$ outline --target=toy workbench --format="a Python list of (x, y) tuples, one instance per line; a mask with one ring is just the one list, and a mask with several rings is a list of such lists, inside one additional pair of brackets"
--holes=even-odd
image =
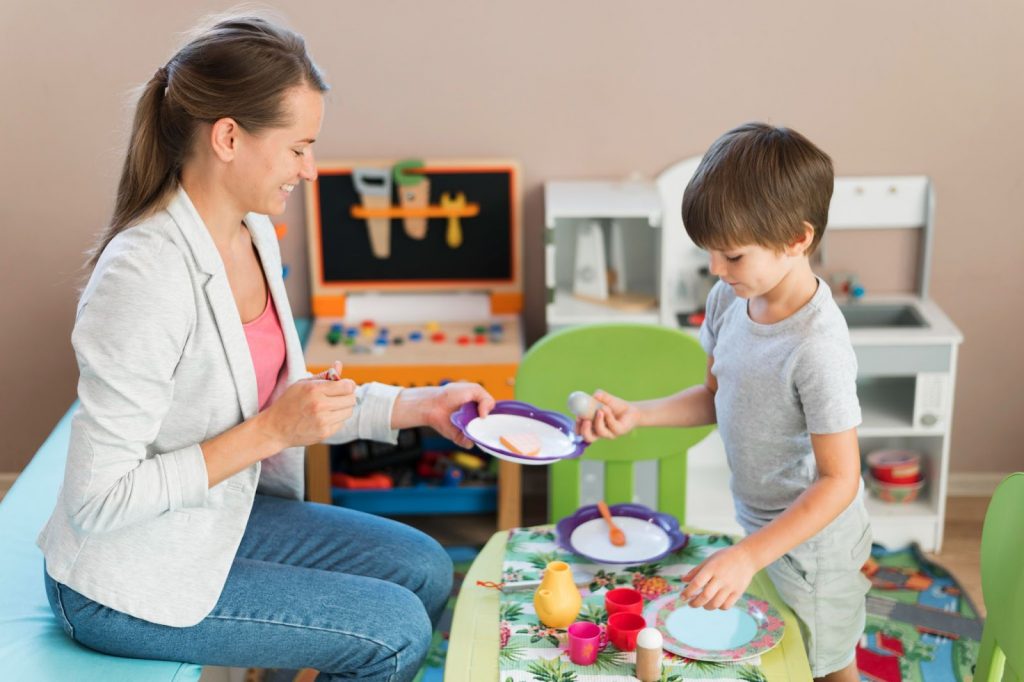
[[(519, 171), (515, 161), (367, 160), (320, 163), (317, 180), (306, 184), (306, 208), (313, 319), (304, 354), (310, 371), (321, 372), (337, 360), (343, 362), (343, 375), (359, 383), (375, 381), (405, 386), (421, 386), (463, 380), (481, 383), (497, 400), (513, 398), (514, 375), (523, 352), (521, 317), (523, 303)], [(498, 523), (501, 528), (519, 525), (519, 466), (502, 462), (499, 470)]]

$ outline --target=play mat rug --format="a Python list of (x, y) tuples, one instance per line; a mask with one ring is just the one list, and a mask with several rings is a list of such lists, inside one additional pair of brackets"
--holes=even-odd
[(867, 682), (960, 682), (972, 679), (983, 625), (970, 598), (948, 571), (924, 557), (917, 545), (913, 544), (898, 550), (887, 550), (879, 545), (873, 545), (871, 558), (864, 570), (874, 583), (867, 599), (867, 624), (856, 655), (862, 681)]
[[(608, 620), (604, 605), (604, 593), (611, 588), (626, 586), (636, 588), (648, 601), (682, 588), (681, 576), (716, 551), (732, 544), (732, 538), (715, 535), (692, 535), (684, 548), (656, 562), (642, 565), (598, 565), (558, 548), (553, 525), (511, 529), (506, 549), (501, 580), (505, 583), (538, 580), (549, 561), (560, 560), (569, 563), (573, 571), (595, 576), (590, 585), (580, 587), (584, 600), (579, 619), (594, 622), (603, 628)], [(564, 632), (539, 625), (532, 603), (534, 589), (502, 591), (500, 599), (500, 622), (499, 681), (505, 682), (634, 682), (635, 652), (620, 652), (610, 645), (600, 652), (595, 664), (577, 667), (562, 651)], [(765, 680), (758, 656), (738, 663), (713, 663), (689, 660), (666, 652), (663, 661), (663, 681), (668, 682), (709, 679), (753, 682)]]

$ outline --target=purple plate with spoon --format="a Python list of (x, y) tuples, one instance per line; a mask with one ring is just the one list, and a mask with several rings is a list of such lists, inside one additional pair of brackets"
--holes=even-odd
[(677, 519), (672, 515), (655, 511), (643, 505), (630, 503), (609, 505), (609, 510), (615, 523), (626, 534), (626, 544), (622, 546), (612, 545), (609, 536), (608, 527), (596, 505), (583, 506), (571, 515), (560, 520), (556, 526), (556, 542), (561, 548), (601, 564), (651, 563), (685, 547), (689, 536), (681, 531)]
[[(496, 457), (519, 464), (536, 465), (548, 464), (581, 456), (588, 444), (575, 431), (575, 422), (557, 412), (543, 410), (522, 401), (507, 400), (497, 402), (488, 416), (482, 419), (478, 415), (476, 403), (465, 403), (451, 415), (451, 422), (482, 450)], [(512, 452), (500, 439), (514, 435), (527, 435), (540, 443), (540, 450), (533, 456)]]

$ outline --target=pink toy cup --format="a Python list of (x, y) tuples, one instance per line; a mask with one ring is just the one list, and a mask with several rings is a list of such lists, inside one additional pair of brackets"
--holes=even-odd
[(620, 612), (609, 617), (608, 624), (608, 636), (611, 643), (621, 651), (633, 651), (637, 645), (637, 637), (640, 631), (647, 626), (645, 619), (640, 615), (634, 613)]
[(570, 660), (577, 665), (590, 665), (595, 662), (599, 648), (600, 627), (592, 622), (578, 621), (568, 627), (569, 654)]
[(607, 592), (605, 596), (605, 607), (609, 617), (617, 613), (632, 613), (638, 615), (642, 614), (643, 604), (643, 598), (640, 592), (631, 588), (617, 588)]

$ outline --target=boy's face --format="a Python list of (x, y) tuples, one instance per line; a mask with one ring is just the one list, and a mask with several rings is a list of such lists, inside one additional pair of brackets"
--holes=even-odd
[(710, 272), (719, 277), (733, 288), (736, 295), (741, 298), (750, 299), (762, 296), (775, 289), (785, 278), (803, 255), (789, 255), (789, 249), (778, 251), (754, 244), (720, 250), (710, 249)]

